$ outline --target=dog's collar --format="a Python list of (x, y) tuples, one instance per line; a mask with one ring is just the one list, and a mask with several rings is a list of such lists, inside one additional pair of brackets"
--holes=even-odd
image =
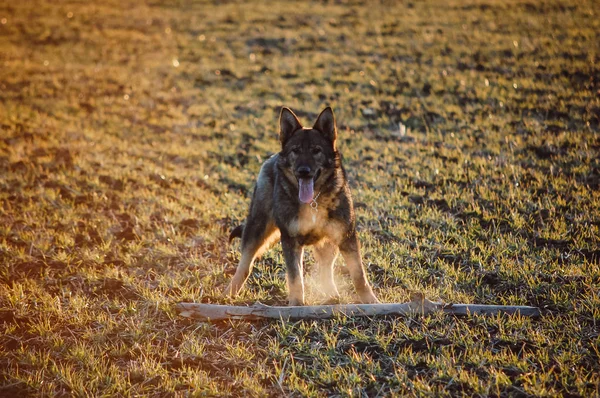
[(320, 195), (321, 191), (319, 191), (315, 197), (314, 197), (310, 203), (310, 206), (313, 211), (316, 212), (318, 211), (318, 204), (317, 200)]

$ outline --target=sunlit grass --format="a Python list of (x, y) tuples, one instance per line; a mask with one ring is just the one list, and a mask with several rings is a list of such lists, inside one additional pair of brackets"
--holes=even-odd
[[(39, 395), (124, 396), (135, 395), (280, 396), (565, 395), (594, 396), (599, 394), (600, 254), (600, 158), (597, 36), (600, 31), (597, 2), (491, 2), (431, 1), (400, 3), (270, 3), (118, 2), (87, 3), (26, 1), (0, 4), (0, 395)], [(326, 104), (334, 107), (339, 129), (339, 143), (353, 191), (364, 261), (378, 297), (386, 302), (406, 302), (414, 290), (447, 302), (535, 305), (543, 309), (542, 319), (503, 316), (460, 318), (442, 316), (314, 321), (203, 324), (178, 317), (172, 305), (181, 301), (283, 304), (286, 296), (285, 269), (280, 248), (270, 251), (256, 266), (245, 291), (235, 299), (220, 296), (238, 260), (239, 243), (227, 244), (227, 233), (245, 217), (254, 180), (263, 161), (278, 150), (277, 116), (282, 104), (293, 108), (307, 125)], [(335, 274), (344, 302), (357, 299), (340, 260)], [(321, 300), (308, 277), (308, 300)]]

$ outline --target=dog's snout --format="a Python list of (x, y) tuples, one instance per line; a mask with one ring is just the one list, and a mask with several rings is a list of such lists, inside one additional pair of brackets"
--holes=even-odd
[(311, 171), (310, 167), (306, 166), (300, 166), (299, 168), (298, 166), (297, 172), (298, 176), (302, 177), (306, 177), (310, 176)]

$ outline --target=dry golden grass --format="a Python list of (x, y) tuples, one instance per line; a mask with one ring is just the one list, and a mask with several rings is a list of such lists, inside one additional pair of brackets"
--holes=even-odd
[[(0, 396), (67, 396), (194, 395), (223, 396), (441, 396), (599, 396), (600, 300), (600, 134), (599, 2), (554, 1), (274, 2), (269, 3), (164, 1), (43, 2), (38, 0), (0, 3)], [(277, 151), (277, 116), (281, 105), (292, 107), (308, 123), (326, 104), (334, 107), (339, 125), (340, 143), (355, 195), (364, 259), (378, 296), (385, 301), (406, 301), (413, 290), (450, 302), (541, 306), (545, 315), (539, 321), (517, 317), (339, 319), (324, 321), (202, 324), (176, 316), (172, 304), (183, 301), (231, 303), (285, 303), (284, 267), (280, 249), (273, 250), (257, 264), (244, 295), (232, 300), (219, 295), (236, 264), (238, 247), (226, 244), (227, 232), (245, 216), (253, 181), (264, 158)], [(339, 263), (340, 285), (348, 281)], [(349, 287), (344, 300), (355, 299)]]

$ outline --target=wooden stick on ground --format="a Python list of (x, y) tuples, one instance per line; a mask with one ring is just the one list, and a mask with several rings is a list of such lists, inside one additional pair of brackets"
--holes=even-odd
[(270, 306), (258, 303), (248, 307), (197, 303), (180, 303), (175, 305), (181, 316), (213, 321), (229, 319), (244, 319), (248, 320), (265, 319), (282, 319), (286, 320), (309, 319), (324, 319), (331, 318), (337, 315), (344, 315), (350, 317), (363, 316), (396, 315), (428, 314), (440, 311), (446, 313), (460, 315), (480, 314), (491, 315), (500, 313), (513, 314), (517, 313), (522, 316), (535, 317), (540, 316), (540, 311), (537, 307), (465, 304), (446, 304), (429, 301), (421, 294), (414, 294), (411, 302), (405, 303), (373, 304), (354, 304), (303, 306)]

